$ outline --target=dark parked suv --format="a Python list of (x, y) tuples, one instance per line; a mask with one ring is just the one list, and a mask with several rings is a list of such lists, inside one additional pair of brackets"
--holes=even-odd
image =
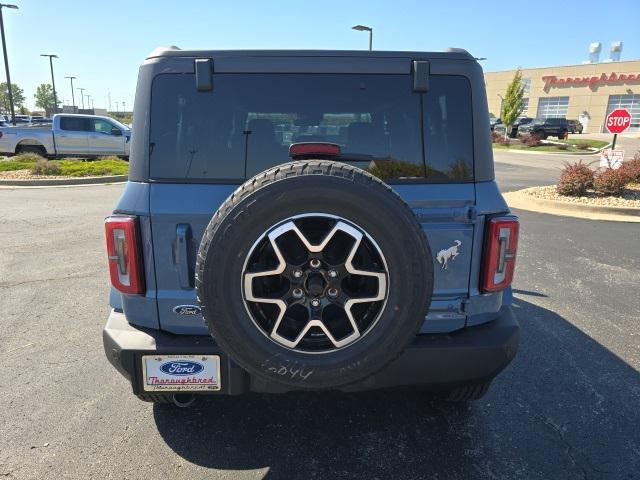
[(351, 391), (403, 386), (422, 387), (457, 402), (479, 398), (517, 353), (519, 330), (510, 301), (519, 229), (495, 183), (482, 68), (468, 52), (458, 49), (440, 53), (317, 51), (184, 51), (173, 48), (154, 51), (140, 68), (136, 95), (129, 181), (113, 213), (105, 222), (112, 307), (103, 335), (106, 357), (131, 385), (134, 394), (147, 401), (189, 405), (196, 396), (325, 389)]
[[(517, 119), (513, 124), (509, 133), (509, 138), (516, 138), (518, 134), (520, 126), (526, 125), (534, 121), (534, 119), (529, 117), (523, 117)], [(493, 129), (493, 131), (503, 136), (507, 127), (502, 123), (496, 125)]]
[(568, 131), (569, 133), (580, 134), (583, 132), (583, 125), (577, 120), (567, 120), (568, 126)]
[(543, 139), (547, 138), (549, 136), (555, 136), (559, 139), (565, 139), (569, 129), (567, 121), (565, 118), (537, 118), (530, 123), (520, 126), (518, 130), (518, 135), (532, 134), (538, 136)]

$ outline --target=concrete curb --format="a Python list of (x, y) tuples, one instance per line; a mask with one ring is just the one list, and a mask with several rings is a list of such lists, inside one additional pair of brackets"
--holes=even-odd
[(611, 143), (595, 151), (568, 152), (557, 152), (531, 151), (515, 149), (505, 149), (507, 148), (491, 149), (494, 151), (513, 153), (523, 154), (528, 155), (557, 155), (578, 156), (583, 155), (585, 156), (598, 155), (605, 149), (610, 147)]
[(79, 177), (60, 179), (19, 180), (0, 180), (0, 187), (5, 186), (17, 187), (48, 186), (68, 186), (95, 185), (120, 182), (126, 182), (128, 179), (128, 175), (115, 175), (111, 176), (91, 177)]
[(578, 204), (539, 198), (524, 193), (524, 189), (517, 191), (504, 193), (503, 195), (509, 206), (513, 208), (555, 215), (564, 216), (594, 220), (603, 220), (629, 222), (640, 222), (640, 208), (628, 207), (613, 207)]

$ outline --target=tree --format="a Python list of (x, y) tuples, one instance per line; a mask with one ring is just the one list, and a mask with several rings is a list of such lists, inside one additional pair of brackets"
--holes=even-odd
[(512, 126), (523, 110), (523, 106), (524, 86), (522, 82), (522, 75), (520, 69), (518, 68), (511, 83), (509, 84), (502, 104), (501, 115), (501, 119), (505, 127), (505, 138), (506, 140)]
[(36, 93), (34, 95), (36, 102), (36, 107), (42, 108), (46, 111), (53, 110), (55, 105), (53, 87), (49, 84), (42, 84), (37, 87)]
[[(8, 93), (8, 86), (6, 82), (2, 82), (0, 85), (0, 109), (3, 111), (1, 112), (9, 115), (11, 111)], [(23, 90), (19, 87), (16, 84), (12, 83), (12, 95), (14, 104), (14, 108), (16, 111), (24, 105), (25, 99)]]

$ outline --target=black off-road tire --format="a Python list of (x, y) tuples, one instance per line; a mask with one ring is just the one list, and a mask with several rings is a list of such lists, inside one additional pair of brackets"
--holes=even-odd
[(466, 402), (480, 399), (486, 394), (492, 382), (487, 382), (479, 385), (469, 385), (456, 388), (445, 393), (442, 397), (445, 401), (452, 402)]
[[(205, 322), (216, 341), (230, 358), (253, 375), (267, 381), (283, 384), (291, 389), (331, 389), (356, 382), (373, 375), (399, 356), (417, 334), (429, 309), (433, 287), (433, 260), (427, 239), (421, 226), (409, 206), (387, 185), (363, 170), (342, 163), (320, 160), (307, 160), (284, 164), (270, 169), (245, 182), (220, 207), (205, 230), (198, 253), (195, 276), (196, 291)], [(386, 259), (389, 274), (387, 298), (376, 324), (362, 337), (344, 348), (324, 353), (311, 353), (288, 348), (274, 341), (257, 327), (245, 306), (241, 284), (246, 258), (258, 239), (272, 227), (289, 218), (310, 213), (336, 215), (359, 226), (377, 242)]]

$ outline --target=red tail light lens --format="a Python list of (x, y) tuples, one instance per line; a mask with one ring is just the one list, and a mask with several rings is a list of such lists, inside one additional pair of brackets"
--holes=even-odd
[(340, 146), (332, 143), (313, 142), (292, 143), (289, 149), (289, 156), (292, 158), (303, 156), (340, 156)]
[(517, 217), (513, 216), (508, 216), (504, 217), (496, 217), (489, 220), (487, 228), (486, 246), (484, 254), (484, 261), (482, 290), (485, 292), (494, 292), (502, 290), (506, 288), (511, 284), (514, 273), (519, 232), (519, 221)]
[(137, 217), (129, 216), (113, 216), (105, 219), (105, 228), (109, 268), (112, 285), (121, 292), (129, 294), (143, 294), (145, 289), (142, 265), (142, 256), (140, 252), (140, 237)]

